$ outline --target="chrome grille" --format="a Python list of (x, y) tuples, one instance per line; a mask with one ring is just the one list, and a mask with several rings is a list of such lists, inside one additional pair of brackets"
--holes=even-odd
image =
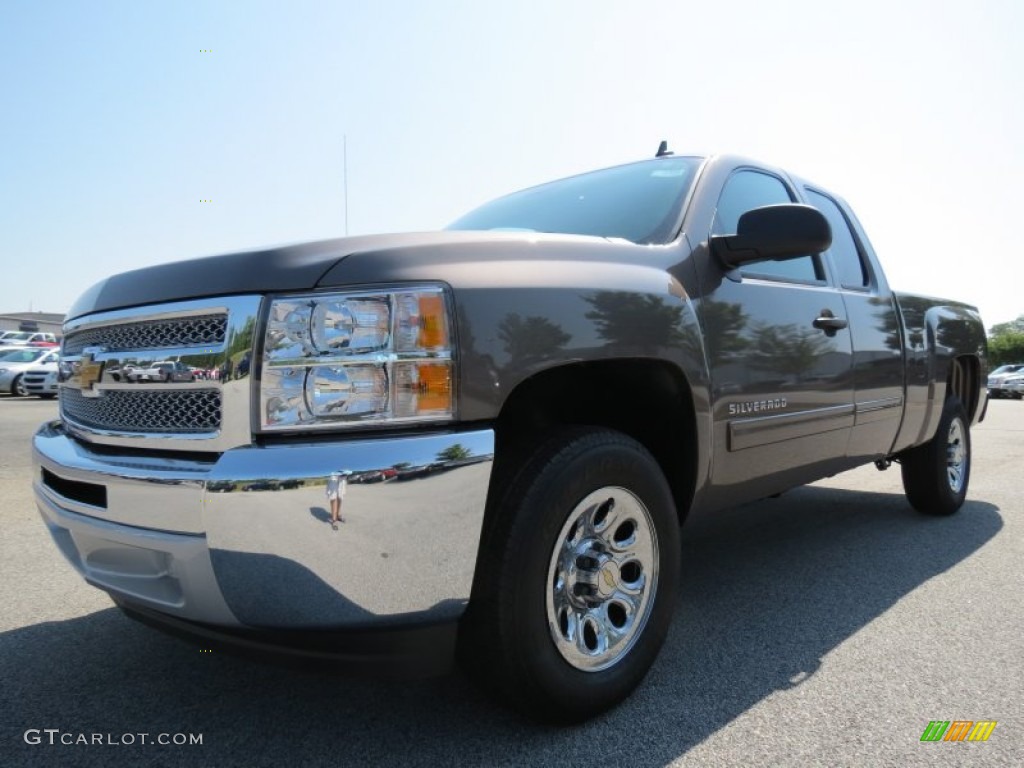
[(61, 407), (63, 415), (72, 422), (89, 428), (134, 433), (171, 433), (178, 434), (215, 432), (221, 425), (221, 393), (216, 390), (189, 389), (185, 390), (148, 390), (144, 391), (112, 390), (106, 392), (100, 397), (85, 397), (77, 390), (66, 388), (61, 392)]
[(62, 354), (69, 355), (80, 354), (87, 347), (98, 346), (107, 351), (116, 351), (221, 345), (224, 341), (228, 322), (225, 314), (210, 314), (199, 316), (119, 324), (85, 329), (65, 335)]
[(60, 411), (75, 437), (90, 444), (141, 449), (220, 453), (252, 442), (250, 369), (263, 297), (251, 295), (214, 297), (89, 313), (67, 322), (59, 379)]

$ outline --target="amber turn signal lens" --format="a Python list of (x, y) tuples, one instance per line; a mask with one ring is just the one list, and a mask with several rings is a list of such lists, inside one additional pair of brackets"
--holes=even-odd
[(419, 395), (417, 409), (419, 413), (450, 410), (452, 404), (451, 387), (450, 364), (446, 363), (439, 364), (423, 363), (418, 366)]
[(431, 349), (447, 345), (446, 322), (446, 316), (443, 298), (439, 292), (434, 294), (421, 294), (419, 300), (420, 322), (419, 346), (424, 349)]

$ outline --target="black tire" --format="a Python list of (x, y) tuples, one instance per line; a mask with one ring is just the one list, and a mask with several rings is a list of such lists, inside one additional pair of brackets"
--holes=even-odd
[(29, 393), (25, 387), (22, 374), (18, 374), (12, 381), (10, 391), (11, 395), (15, 396), (26, 397)]
[(680, 577), (679, 525), (671, 493), (658, 464), (642, 445), (621, 433), (599, 428), (573, 428), (557, 434), (518, 467), (497, 504), (481, 553), (473, 599), (463, 623), (459, 656), (472, 675), (502, 701), (541, 722), (566, 723), (583, 721), (620, 703), (643, 680), (666, 637), (677, 597)]
[(965, 408), (958, 398), (951, 397), (946, 400), (935, 437), (931, 441), (908, 452), (901, 459), (902, 478), (906, 495), (911, 505), (921, 513), (937, 516), (950, 516), (961, 507), (966, 497), (970, 477), (971, 461), (971, 446), (968, 417)]

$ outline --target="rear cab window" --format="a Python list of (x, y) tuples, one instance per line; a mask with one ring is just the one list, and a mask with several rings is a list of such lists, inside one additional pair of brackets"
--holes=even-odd
[(871, 286), (871, 273), (861, 249), (851, 230), (850, 224), (837, 202), (824, 193), (809, 187), (804, 187), (804, 191), (810, 203), (822, 213), (828, 221), (832, 232), (832, 243), (827, 252), (831, 258), (839, 286), (844, 289), (867, 291)]

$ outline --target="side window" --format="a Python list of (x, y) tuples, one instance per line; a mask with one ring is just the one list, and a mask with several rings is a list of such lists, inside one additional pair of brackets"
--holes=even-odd
[[(748, 210), (768, 205), (791, 203), (793, 199), (786, 187), (777, 177), (762, 172), (745, 170), (734, 173), (727, 181), (719, 199), (712, 234), (736, 234), (739, 217)], [(744, 266), (741, 271), (742, 275), (759, 278), (791, 280), (806, 282), (817, 282), (824, 279), (818, 259), (811, 255), (782, 261), (767, 260)]]
[(845, 288), (867, 288), (870, 283), (869, 275), (865, 267), (846, 218), (836, 203), (830, 198), (814, 190), (805, 188), (809, 201), (828, 219), (832, 232), (832, 244), (829, 250), (837, 270), (840, 285)]

